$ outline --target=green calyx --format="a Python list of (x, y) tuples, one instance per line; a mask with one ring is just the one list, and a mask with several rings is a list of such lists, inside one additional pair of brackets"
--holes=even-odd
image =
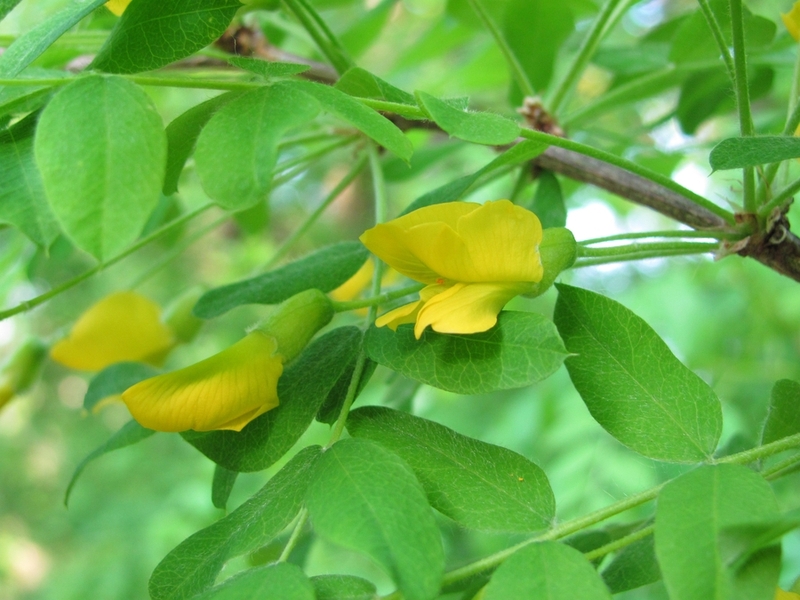
[(204, 288), (198, 286), (188, 290), (175, 299), (165, 310), (163, 317), (163, 321), (172, 331), (177, 341), (181, 343), (188, 343), (192, 341), (205, 321), (195, 316), (192, 311), (198, 300), (205, 292)]
[(537, 297), (550, 288), (560, 273), (573, 265), (577, 256), (577, 243), (571, 231), (562, 227), (544, 229), (543, 238), (539, 246), (539, 250), (543, 268), (543, 278), (533, 286), (532, 290), (524, 295), (528, 297)]
[(284, 363), (289, 362), (299, 354), (319, 330), (330, 322), (333, 317), (334, 313), (331, 301), (324, 293), (316, 289), (310, 289), (299, 293), (281, 303), (267, 320), (259, 326), (258, 330), (276, 339), (278, 346), (278, 353), (284, 357)]

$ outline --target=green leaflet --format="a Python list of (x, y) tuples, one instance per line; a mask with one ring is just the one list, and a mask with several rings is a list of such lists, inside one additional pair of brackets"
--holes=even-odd
[(452, 136), (470, 142), (488, 145), (500, 145), (512, 143), (519, 136), (520, 130), (516, 123), (499, 115), (491, 113), (465, 112), (457, 109), (445, 102), (418, 90), (415, 94), (419, 104), (436, 124)]
[(185, 163), (194, 150), (198, 138), (203, 128), (217, 111), (233, 100), (241, 96), (243, 92), (229, 92), (215, 97), (191, 108), (173, 120), (166, 128), (167, 141), (168, 145), (166, 170), (163, 187), (163, 193), (168, 196), (178, 191), (178, 182)]
[(614, 437), (635, 451), (655, 459), (676, 462), (697, 462), (708, 458), (717, 446), (722, 424), (720, 403), (712, 389), (675, 357), (663, 341), (644, 321), (622, 305), (599, 294), (564, 285), (557, 285), (559, 293), (554, 319), (567, 348), (573, 355), (564, 361), (573, 383), (595, 419)]
[(213, 318), (243, 304), (276, 304), (306, 289), (315, 288), (327, 293), (337, 288), (355, 274), (368, 258), (369, 252), (360, 242), (341, 242), (323, 248), (303, 258), (270, 272), (245, 280), (210, 290), (201, 297), (193, 311), (196, 316), (205, 319)]
[(500, 169), (516, 165), (531, 160), (546, 150), (548, 146), (542, 142), (528, 140), (514, 145), (494, 159), (489, 163), (474, 173), (457, 179), (431, 191), (419, 197), (406, 208), (402, 214), (406, 214), (422, 207), (440, 203), (462, 200), (482, 177), (487, 176)]
[(568, 2), (555, 2), (551, 0), (509, 0), (502, 25), (503, 36), (536, 92), (545, 91), (552, 77), (556, 57), (563, 44), (574, 30), (574, 19)]
[(730, 564), (735, 558), (720, 535), (723, 529), (779, 516), (777, 502), (768, 482), (746, 467), (732, 465), (702, 466), (669, 483), (659, 494), (655, 524), (655, 547), (663, 578), (672, 600), (704, 600), (713, 599), (756, 600), (774, 595), (780, 569), (780, 547), (771, 547), (757, 552), (741, 567), (735, 570)]
[(130, 387), (139, 382), (157, 375), (161, 372), (148, 364), (133, 362), (122, 362), (108, 366), (93, 377), (90, 382), (83, 401), (84, 409), (91, 411), (100, 401), (109, 396), (120, 394)]
[(555, 517), (555, 500), (546, 475), (537, 465), (513, 451), (461, 435), (437, 423), (388, 408), (368, 406), (350, 412), (346, 427), (353, 437), (368, 439), (379, 443), (399, 456), (411, 467), (425, 490), (432, 506), (465, 527), (479, 530), (529, 532), (547, 528)]
[(548, 171), (541, 171), (537, 178), (538, 184), (531, 202), (527, 207), (538, 216), (544, 229), (555, 227), (564, 227), (566, 223), (567, 212), (560, 184), (555, 175)]
[(319, 446), (312, 446), (303, 449), (296, 455), (254, 495), (230, 514), (208, 527), (197, 532), (182, 542), (161, 561), (152, 574), (149, 585), (150, 596), (155, 600), (179, 600), (191, 598), (212, 586), (224, 564), (228, 559), (260, 548), (277, 536), (295, 517), (299, 511), (315, 465), (321, 454)]
[(513, 598), (529, 598), (539, 600), (610, 600), (611, 595), (593, 567), (580, 552), (564, 544), (556, 542), (543, 542), (529, 545), (516, 552), (501, 565), (493, 575), (481, 600), (509, 600)]
[(376, 587), (370, 582), (355, 576), (343, 575), (322, 575), (311, 578), (311, 582), (314, 588), (316, 595), (316, 600), (378, 600)]
[(382, 0), (378, 4), (357, 21), (339, 37), (342, 44), (351, 56), (357, 57), (364, 53), (380, 35), (389, 18), (397, 0)]
[(149, 437), (157, 432), (143, 427), (133, 420), (126, 423), (121, 429), (116, 432), (103, 444), (86, 456), (77, 466), (72, 476), (65, 492), (64, 503), (66, 507), (72, 490), (79, 477), (90, 462), (109, 452), (129, 446)]
[(242, 600), (248, 598), (257, 598), (261, 600), (316, 600), (314, 590), (309, 580), (298, 566), (287, 563), (280, 563), (251, 569), (238, 574), (219, 585), (199, 595), (195, 596), (195, 600)]
[(325, 85), (307, 81), (290, 81), (278, 85), (300, 90), (317, 100), (325, 110), (348, 122), (376, 142), (402, 159), (408, 161), (413, 153), (413, 148), (411, 143), (399, 128), (386, 118), (338, 89)]
[(304, 125), (318, 114), (319, 104), (306, 95), (284, 85), (277, 85), (251, 91), (229, 102), (217, 110), (199, 135), (195, 155), (198, 176), (206, 193), (225, 209), (239, 210), (248, 208), (266, 199), (272, 184), (273, 171), (278, 157), (278, 144), (285, 131)]
[(160, 116), (147, 95), (137, 86), (120, 77), (92, 75), (73, 81), (58, 92), (44, 110), (39, 120), (35, 141), (35, 154), (48, 199), (65, 232), (79, 247), (102, 261), (115, 256), (138, 237), (158, 201), (163, 179), (166, 157), (166, 138)]
[(215, 465), (211, 494), (212, 504), (217, 508), (225, 510), (231, 493), (236, 480), (239, 474), (237, 471), (231, 471), (220, 465)]
[(191, 55), (214, 41), (225, 31), (241, 4), (238, 0), (135, 0), (124, 12), (89, 68), (112, 73), (134, 73), (156, 69)]
[(259, 471), (267, 468), (287, 453), (309, 426), (329, 393), (360, 349), (362, 334), (358, 328), (349, 326), (331, 331), (312, 342), (300, 356), (286, 367), (278, 382), (278, 394), (281, 404), (249, 423), (241, 432), (217, 431), (202, 433), (188, 431), (180, 434), (190, 443), (212, 460), (230, 470), (245, 472)]
[(295, 63), (276, 62), (242, 56), (231, 56), (226, 60), (231, 64), (244, 70), (249, 71), (267, 79), (278, 77), (284, 77), (303, 73), (311, 68), (307, 65)]
[(784, 379), (776, 382), (772, 390), (771, 395), (768, 415), (763, 428), (761, 444), (767, 444), (788, 436), (800, 433), (800, 382)]
[(16, 227), (36, 244), (43, 248), (49, 247), (59, 233), (58, 225), (48, 204), (40, 175), (35, 163), (33, 137), (35, 122), (38, 115), (34, 114), (2, 132), (0, 136), (0, 179), (3, 183), (0, 187), (0, 222), (7, 222)]
[(713, 170), (724, 170), (761, 165), (800, 157), (800, 138), (788, 136), (760, 136), (752, 137), (729, 138), (717, 144), (712, 150), (709, 156), (709, 162)]
[(407, 104), (416, 108), (416, 101), (414, 96), (392, 85), (373, 74), (359, 67), (353, 67), (344, 73), (335, 84), (335, 88), (351, 96), (376, 99), (402, 104)]
[(0, 0), (0, 20), (6, 17), (8, 13), (15, 8), (17, 4), (19, 4), (20, 0)]
[(368, 329), (365, 338), (365, 353), (373, 360), (418, 381), (443, 389), (463, 394), (475, 394), (526, 386), (546, 378), (558, 369), (568, 354), (553, 323), (540, 314), (515, 311), (503, 311), (498, 316), (498, 324), (487, 332), (464, 335), (440, 334), (427, 329), (419, 340), (415, 339), (412, 325), (399, 326), (396, 333), (385, 327)]
[(407, 600), (433, 600), (438, 594), (444, 567), (444, 558), (440, 534), (422, 488), (409, 467), (399, 457), (373, 442), (359, 439), (346, 439), (338, 442), (322, 455), (307, 494), (307, 506), (316, 532), (332, 542), (367, 554), (384, 567), (393, 578)]
[(602, 576), (606, 584), (613, 593), (618, 593), (653, 583), (660, 579), (661, 575), (655, 554), (654, 537), (650, 535), (631, 544), (615, 554), (612, 560), (602, 572)]
[(12, 78), (17, 75), (45, 51), (52, 43), (96, 8), (103, 4), (107, 0), (75, 0), (59, 12), (51, 16), (38, 25), (15, 40), (0, 57), (0, 78)]

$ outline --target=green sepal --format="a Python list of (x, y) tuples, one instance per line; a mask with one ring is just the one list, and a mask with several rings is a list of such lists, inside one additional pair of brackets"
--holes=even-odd
[(276, 339), (280, 353), (287, 363), (299, 355), (316, 333), (333, 319), (334, 311), (330, 299), (323, 293), (316, 289), (309, 289), (294, 295), (280, 304), (272, 314), (258, 329)]
[(577, 256), (577, 243), (571, 231), (562, 227), (543, 229), (543, 239), (539, 246), (539, 250), (543, 268), (543, 279), (535, 284), (533, 290), (523, 295), (532, 298), (541, 295), (551, 287), (560, 273), (573, 265)]

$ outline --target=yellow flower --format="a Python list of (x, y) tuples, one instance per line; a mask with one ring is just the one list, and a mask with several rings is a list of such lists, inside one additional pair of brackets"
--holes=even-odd
[(100, 370), (112, 364), (123, 361), (139, 361), (159, 365), (175, 343), (172, 331), (160, 320), (160, 306), (136, 292), (127, 291), (114, 293), (104, 298), (92, 306), (79, 317), (68, 336), (54, 345), (50, 353), (53, 360), (71, 368), (90, 371)]
[(329, 293), (329, 296), (334, 300), (340, 302), (350, 301), (356, 299), (369, 285), (372, 279), (374, 271), (374, 261), (369, 257), (365, 262), (353, 276), (340, 286)]
[(207, 359), (183, 369), (145, 380), (126, 390), (121, 396), (133, 416), (144, 427), (161, 431), (175, 432), (188, 430), (203, 431), (222, 429), (239, 431), (251, 420), (278, 405), (277, 382), (283, 370), (283, 356), (277, 354), (278, 344), (274, 337), (256, 330), (229, 348)]
[(785, 591), (777, 587), (776, 591), (775, 600), (800, 600), (800, 594)]
[(489, 330), (496, 322), (499, 311), (514, 296), (534, 290), (544, 274), (538, 246), (542, 240), (542, 228), (537, 216), (505, 199), (482, 204), (455, 202), (425, 207), (366, 231), (359, 239), (375, 254), (399, 272), (417, 281), (428, 284), (420, 293), (420, 300), (398, 308), (384, 315), (375, 322), (377, 326), (387, 325), (393, 329), (403, 323), (415, 322), (415, 335), (418, 340), (428, 326), (440, 333), (475, 333)]
[(120, 16), (131, 2), (131, 0), (109, 0), (105, 5), (107, 9), (114, 14)]
[(786, 28), (790, 34), (795, 40), (800, 42), (800, 1), (794, 3), (791, 10), (787, 13), (780, 15)]
[(122, 398), (135, 420), (145, 427), (159, 431), (174, 432), (192, 429), (196, 431), (225, 430), (239, 431), (252, 420), (279, 405), (277, 386), (285, 364), (299, 354), (318, 330), (331, 320), (333, 311), (330, 300), (319, 290), (307, 290), (288, 299), (277, 308), (268, 321), (226, 350), (191, 366), (142, 381), (123, 392)]

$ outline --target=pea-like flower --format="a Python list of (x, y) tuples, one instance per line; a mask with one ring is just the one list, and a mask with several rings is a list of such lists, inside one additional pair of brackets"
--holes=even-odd
[(284, 365), (300, 353), (317, 331), (331, 320), (333, 311), (330, 300), (319, 290), (307, 290), (290, 298), (278, 307), (268, 320), (235, 344), (219, 353), (191, 366), (142, 381), (123, 392), (122, 398), (136, 421), (148, 428), (165, 432), (225, 430), (239, 431), (252, 420), (279, 405), (278, 384)]
[(120, 16), (131, 2), (131, 0), (109, 0), (105, 5), (114, 15)]
[(800, 1), (794, 3), (790, 11), (781, 15), (782, 20), (786, 28), (795, 41), (800, 41)]
[(495, 325), (498, 314), (505, 304), (515, 296), (534, 291), (543, 277), (543, 268), (539, 248), (543, 235), (541, 223), (535, 214), (506, 200), (483, 203), (453, 202), (425, 207), (366, 231), (359, 239), (376, 255), (402, 274), (427, 285), (420, 293), (420, 299), (384, 314), (376, 322), (377, 326), (388, 326), (393, 329), (404, 323), (415, 323), (415, 335), (418, 340), (429, 325), (436, 332), (466, 334), (486, 331)]
[(176, 342), (173, 332), (161, 319), (161, 309), (155, 302), (135, 292), (124, 291), (110, 294), (93, 305), (80, 316), (67, 337), (54, 345), (50, 352), (51, 358), (62, 365), (79, 370), (96, 371), (120, 361), (139, 361), (159, 365)]

